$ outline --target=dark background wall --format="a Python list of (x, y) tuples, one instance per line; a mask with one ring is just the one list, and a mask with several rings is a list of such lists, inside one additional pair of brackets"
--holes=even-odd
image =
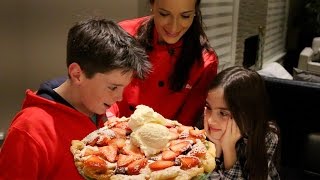
[(15, 114), (20, 108), (26, 89), (36, 90), (41, 82), (45, 80), (66, 74), (65, 57), (65, 49), (67, 33), (68, 29), (77, 21), (94, 16), (101, 16), (116, 21), (139, 16), (146, 6), (146, 1), (140, 0), (120, 0), (114, 1), (96, 0), (92, 1), (84, 0), (48, 0), (44, 1), (38, 0), (0, 0), (0, 82), (1, 86), (0, 91), (0, 133), (5, 133)]
[[(297, 66), (300, 52), (306, 47), (311, 47), (312, 41), (315, 36), (319, 36), (315, 27), (311, 25), (310, 20), (317, 18), (313, 15), (307, 14), (305, 6), (309, 2), (313, 0), (290, 0), (289, 3), (288, 30), (287, 28), (287, 45), (286, 43), (287, 54), (284, 61), (284, 66), (286, 70), (292, 73), (292, 68)], [(314, 1), (315, 2), (318, 0)]]

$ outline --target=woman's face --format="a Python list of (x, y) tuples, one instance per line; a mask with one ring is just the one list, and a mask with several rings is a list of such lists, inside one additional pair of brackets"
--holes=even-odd
[(194, 17), (196, 13), (195, 8), (196, 0), (155, 0), (151, 6), (152, 10), (152, 14), (154, 15), (154, 21), (159, 37), (159, 41), (164, 41), (169, 44), (173, 44), (177, 42), (182, 37), (192, 24)]
[(218, 140), (221, 138), (225, 131), (227, 126), (228, 120), (232, 118), (231, 112), (229, 110), (225, 102), (223, 89), (219, 87), (210, 91), (209, 92), (206, 100), (206, 104), (204, 112), (204, 127), (206, 131), (207, 135), (207, 137), (211, 140)]

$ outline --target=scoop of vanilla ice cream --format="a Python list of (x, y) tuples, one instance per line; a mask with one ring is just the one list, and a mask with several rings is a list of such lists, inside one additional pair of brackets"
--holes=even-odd
[(129, 127), (133, 130), (134, 130), (146, 123), (153, 123), (165, 125), (166, 121), (164, 117), (158, 113), (156, 112), (151, 108), (147, 106), (143, 105), (138, 105), (136, 108), (136, 109), (132, 115), (131, 114), (130, 119), (128, 122)]
[(160, 152), (163, 148), (165, 148), (170, 138), (170, 133), (168, 128), (160, 124), (152, 123), (147, 123), (143, 125), (134, 130), (131, 134), (131, 142), (136, 146), (140, 147), (141, 151), (147, 156), (153, 155)]

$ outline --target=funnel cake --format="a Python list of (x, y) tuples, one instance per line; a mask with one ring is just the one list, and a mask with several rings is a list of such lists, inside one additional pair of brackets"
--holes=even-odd
[(73, 140), (70, 149), (74, 157), (75, 164), (80, 174), (86, 179), (109, 180), (122, 180), (126, 179), (135, 180), (141, 180), (145, 179), (149, 180), (164, 180), (168, 179), (183, 180), (193, 179), (210, 172), (215, 168), (215, 147), (213, 143), (206, 140), (205, 131), (189, 126), (185, 126), (175, 121), (166, 119), (149, 107), (143, 105), (139, 105), (134, 113), (128, 118), (115, 118), (107, 121), (104, 127), (97, 130), (91, 133), (81, 140)]

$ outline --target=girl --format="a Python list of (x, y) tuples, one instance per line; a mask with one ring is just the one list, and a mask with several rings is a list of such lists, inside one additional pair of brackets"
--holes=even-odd
[(207, 93), (207, 84), (213, 79), (217, 72), (218, 59), (216, 55), (210, 46), (207, 37), (204, 33), (200, 8), (200, 0), (149, 0), (151, 16), (130, 20), (126, 20), (119, 23), (123, 28), (138, 39), (148, 52), (149, 59), (153, 66), (153, 70), (149, 77), (143, 81), (135, 79), (124, 91), (123, 100), (109, 110), (119, 117), (125, 116), (128, 117), (134, 112), (136, 105), (143, 104), (149, 106), (162, 115), (167, 118), (176, 120), (185, 125), (195, 125), (196, 120), (202, 115)]
[(211, 178), (232, 179), (280, 179), (275, 164), (277, 153), (276, 153), (279, 137), (279, 132), (275, 123), (270, 120), (268, 108), (268, 100), (264, 82), (260, 75), (256, 72), (240, 67), (235, 66), (226, 69), (220, 72), (209, 86), (209, 92), (207, 97), (204, 118), (204, 127), (207, 133), (207, 137), (216, 144), (216, 157), (217, 171), (212, 173)]

